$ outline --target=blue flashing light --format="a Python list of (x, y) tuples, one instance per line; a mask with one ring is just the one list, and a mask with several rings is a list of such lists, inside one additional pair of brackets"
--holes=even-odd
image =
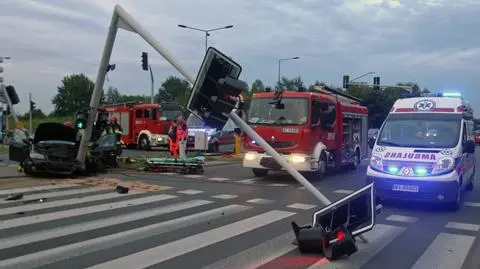
[(401, 98), (405, 98), (418, 97), (420, 96), (420, 94), (412, 93), (401, 93), (400, 96)]
[(388, 167), (388, 172), (394, 174), (398, 172), (399, 170), (399, 168), (397, 167), (391, 166), (393, 167)]
[(427, 174), (427, 169), (420, 167), (416, 168), (415, 169), (415, 174), (421, 176), (422, 176)]
[(453, 92), (449, 92), (445, 93), (442, 93), (441, 96), (446, 97), (461, 97), (463, 96), (459, 93)]

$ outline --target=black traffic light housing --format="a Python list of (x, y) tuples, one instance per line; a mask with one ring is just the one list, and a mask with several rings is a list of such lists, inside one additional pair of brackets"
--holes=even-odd
[(349, 83), (349, 77), (348, 75), (344, 75), (343, 78), (343, 87), (344, 89), (348, 89)]
[(374, 84), (373, 88), (375, 89), (373, 90), (379, 90), (380, 88), (380, 77), (374, 77), (373, 80), (374, 78), (373, 84)]
[(248, 92), (248, 85), (245, 81), (237, 80), (242, 70), (241, 66), (230, 58), (214, 48), (209, 47), (198, 74), (187, 106), (187, 109), (195, 115), (199, 117), (204, 121), (205, 125), (211, 128), (222, 129), (228, 120), (228, 115), (235, 107), (239, 102), (241, 92)]
[(9, 98), (13, 106), (19, 103), (20, 102), (18, 94), (17, 94), (15, 89), (14, 86), (9, 85), (5, 87)]
[(75, 129), (79, 130), (86, 129), (87, 122), (88, 118), (88, 112), (86, 111), (78, 111), (76, 117), (75, 122), (75, 126), (74, 124)]
[(142, 69), (146, 71), (150, 70), (149, 69), (148, 58), (148, 53), (144, 52), (142, 52), (142, 57), (141, 55), (142, 61)]
[(30, 111), (33, 111), (35, 109), (35, 105), (36, 103), (32, 101), (30, 101)]

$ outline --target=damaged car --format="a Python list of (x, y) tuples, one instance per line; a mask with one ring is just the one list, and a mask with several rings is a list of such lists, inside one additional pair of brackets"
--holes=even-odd
[(42, 123), (37, 128), (33, 138), (23, 137), (15, 140), (10, 144), (9, 153), (9, 159), (13, 161), (20, 162), (23, 167), (24, 172), (28, 175), (33, 176), (40, 174), (73, 176), (72, 175), (89, 172), (96, 172), (101, 168), (105, 167), (105, 162), (113, 162), (105, 157), (111, 157), (110, 151), (116, 152), (116, 145), (111, 146), (110, 143), (104, 143), (108, 138), (99, 139), (102, 143), (93, 143), (90, 148), (85, 165), (78, 161), (76, 158), (79, 146), (79, 141), (77, 138), (77, 133), (74, 128), (58, 123)]

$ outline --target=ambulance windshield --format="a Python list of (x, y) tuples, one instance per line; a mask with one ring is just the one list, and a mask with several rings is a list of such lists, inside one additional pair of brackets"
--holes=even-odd
[(309, 102), (307, 98), (284, 98), (280, 101), (285, 106), (281, 109), (277, 108), (275, 104), (271, 104), (274, 100), (267, 98), (262, 98), (252, 99), (248, 115), (248, 123), (258, 125), (303, 125), (307, 123), (308, 119)]
[(385, 146), (404, 147), (427, 148), (454, 148), (458, 143), (460, 137), (461, 123), (461, 115), (431, 114), (427, 113), (423, 114), (393, 114), (389, 115), (381, 131), (376, 145)]

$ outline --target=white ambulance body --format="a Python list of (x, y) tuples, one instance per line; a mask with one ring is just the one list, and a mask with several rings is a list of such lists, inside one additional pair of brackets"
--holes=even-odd
[(443, 202), (455, 209), (459, 208), (461, 204), (461, 198), (464, 191), (473, 189), (473, 182), (475, 175), (475, 152), (473, 114), (471, 109), (458, 94), (440, 94), (433, 96), (413, 97), (400, 99), (395, 102), (387, 118), (383, 124), (372, 149), (372, 154), (367, 171), (366, 183), (375, 182), (376, 198), (385, 199)]

